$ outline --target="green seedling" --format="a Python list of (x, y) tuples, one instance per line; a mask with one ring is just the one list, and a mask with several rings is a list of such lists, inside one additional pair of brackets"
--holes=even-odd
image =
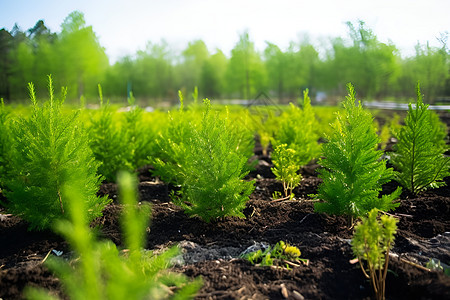
[(450, 276), (450, 268), (448, 265), (441, 263), (441, 261), (437, 259), (429, 258), (431, 259), (427, 262), (426, 267), (427, 268), (431, 270), (441, 271), (442, 272), (448, 276)]
[(397, 228), (397, 221), (394, 217), (383, 215), (378, 219), (378, 209), (372, 209), (367, 216), (362, 218), (362, 222), (356, 225), (354, 235), (351, 242), (353, 252), (358, 259), (362, 271), (365, 277), (370, 279), (373, 288), (377, 299), (385, 299), (385, 282), (388, 268), (389, 256), (389, 252), (394, 242), (394, 238)]
[(196, 126), (190, 113), (184, 110), (184, 98), (182, 93), (180, 90), (179, 93), (180, 107), (178, 111), (168, 113), (168, 122), (166, 130), (160, 133), (156, 140), (157, 154), (153, 157), (149, 157), (151, 163), (154, 167), (153, 175), (158, 176), (165, 182), (180, 186), (183, 185), (184, 180), (182, 171), (186, 162), (186, 154), (189, 150), (188, 142), (192, 137), (192, 129)]
[(299, 185), (302, 179), (302, 175), (298, 173), (299, 168), (299, 164), (296, 160), (296, 154), (295, 150), (288, 148), (286, 144), (282, 144), (277, 146), (274, 150), (272, 154), (272, 161), (274, 165), (272, 171), (275, 175), (277, 180), (281, 181), (283, 185), (284, 198), (289, 199), (293, 199), (294, 197), (293, 189)]
[(144, 122), (144, 111), (136, 104), (136, 100), (133, 95), (131, 92), (128, 101), (130, 110), (124, 113), (125, 121), (122, 128), (122, 135), (124, 138), (126, 145), (127, 166), (133, 171), (150, 163), (149, 159), (154, 153), (154, 140), (156, 135), (153, 131), (151, 124)]
[(254, 188), (253, 181), (245, 181), (244, 178), (247, 173), (246, 166), (248, 159), (242, 152), (235, 149), (240, 143), (241, 136), (235, 133), (235, 129), (229, 126), (229, 121), (218, 113), (212, 112), (209, 100), (205, 98), (204, 102), (205, 108), (201, 123), (198, 127), (190, 127), (191, 132), (188, 142), (190, 147), (186, 147), (180, 169), (182, 181), (180, 198), (174, 198), (175, 203), (184, 208), (186, 213), (192, 216), (197, 216), (207, 222), (227, 216), (245, 217), (242, 212)]
[[(71, 208), (70, 220), (59, 222), (55, 229), (66, 238), (75, 252), (75, 259), (68, 261), (59, 257), (50, 256), (46, 262), (47, 266), (60, 278), (65, 296), (70, 299), (169, 299), (192, 299), (201, 286), (201, 279), (189, 281), (185, 275), (172, 272), (168, 270), (174, 257), (179, 254), (179, 249), (174, 247), (157, 255), (150, 251), (144, 249), (146, 234), (146, 230), (151, 213), (149, 204), (136, 204), (136, 178), (127, 173), (120, 173), (118, 177), (120, 196), (123, 207), (121, 222), (123, 231), (125, 249), (120, 250), (110, 241), (99, 241), (95, 239), (87, 221), (82, 212), (86, 209), (84, 202), (80, 197), (83, 188), (78, 181), (64, 187), (64, 195), (70, 199), (69, 204)], [(25, 292), (29, 299), (56, 299), (43, 290), (29, 289)]]
[(404, 126), (400, 130), (397, 136), (398, 142), (394, 147), (395, 152), (392, 157), (392, 162), (398, 171), (396, 173), (396, 180), (403, 186), (415, 194), (430, 188), (435, 188), (446, 185), (443, 178), (450, 175), (450, 158), (444, 155), (448, 148), (444, 139), (447, 134), (447, 129), (436, 114), (428, 110), (428, 105), (424, 104), (423, 102), (419, 84), (417, 84), (417, 101), (414, 109), (410, 102)]
[(297, 107), (292, 104), (290, 105), (290, 109), (281, 115), (281, 118), (279, 130), (275, 132), (275, 136), (272, 142), (274, 148), (282, 144), (287, 144), (288, 148), (295, 150), (295, 159), (299, 166), (299, 168), (309, 163), (313, 159), (319, 157), (321, 150), (321, 148), (318, 142), (319, 137), (316, 131), (318, 126), (318, 123), (311, 105), (311, 101), (308, 95), (308, 90), (305, 90), (302, 108)]
[(327, 138), (328, 142), (324, 144), (323, 149), (324, 158), (318, 162), (324, 167), (319, 170), (319, 176), (323, 181), (315, 198), (323, 201), (315, 204), (315, 211), (349, 216), (349, 225), (353, 225), (353, 218), (363, 216), (374, 208), (386, 211), (393, 209), (400, 204), (392, 202), (402, 193), (400, 188), (391, 194), (378, 197), (383, 185), (391, 180), (394, 175), (392, 168), (386, 168), (386, 162), (380, 158), (384, 152), (377, 150), (379, 139), (374, 126), (372, 115), (359, 104), (355, 105), (356, 100), (353, 86), (348, 84), (349, 93), (344, 102), (344, 111), (338, 114), (337, 121), (333, 125), (333, 133)]
[(260, 249), (256, 251), (245, 254), (241, 257), (249, 261), (252, 265), (269, 266), (286, 266), (286, 268), (293, 266), (299, 266), (298, 263), (302, 263), (308, 266), (309, 260), (307, 259), (300, 258), (301, 252), (297, 247), (289, 245), (283, 241), (279, 241), (275, 246), (269, 247), (264, 251)]
[(128, 143), (124, 143), (124, 135), (113, 119), (114, 114), (108, 102), (104, 103), (101, 86), (98, 85), (100, 101), (100, 110), (91, 112), (91, 124), (89, 128), (90, 141), (89, 144), (97, 161), (101, 163), (98, 169), (99, 173), (104, 176), (107, 181), (116, 181), (116, 177), (119, 170), (125, 170), (132, 171), (127, 162), (127, 149)]
[(101, 180), (97, 173), (98, 165), (88, 144), (88, 136), (78, 117), (78, 112), (67, 115), (62, 112), (62, 107), (66, 92), (64, 88), (61, 98), (55, 98), (52, 79), (49, 75), (49, 100), (42, 105), (38, 104), (33, 84), (29, 84), (30, 95), (34, 110), (28, 118), (20, 118), (12, 124), (12, 130), (11, 157), (8, 178), (4, 183), (4, 194), (8, 200), (5, 204), (9, 212), (20, 216), (29, 223), (29, 229), (40, 229), (50, 228), (54, 221), (61, 218), (67, 218), (70, 214), (70, 208), (67, 204), (68, 199), (62, 194), (62, 189), (68, 182), (82, 180), (83, 188), (80, 192), (85, 203), (86, 210), (81, 212), (88, 220), (92, 220), (96, 217), (100, 216), (103, 209), (110, 199), (96, 196)]

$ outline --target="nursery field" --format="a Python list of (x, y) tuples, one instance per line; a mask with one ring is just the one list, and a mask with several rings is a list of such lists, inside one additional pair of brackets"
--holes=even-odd
[[(104, 205), (101, 216), (93, 216), (89, 226), (99, 240), (110, 240), (123, 252), (132, 251), (121, 223), (123, 207), (114, 169), (136, 169), (139, 204), (150, 203), (149, 225), (145, 229), (145, 248), (157, 255), (177, 245), (181, 253), (172, 259), (169, 270), (186, 276), (189, 281), (201, 278), (202, 283), (194, 299), (370, 299), (375, 297), (371, 281), (365, 277), (352, 246), (356, 225), (373, 208), (354, 200), (358, 211), (320, 212), (327, 209), (316, 204), (325, 202), (327, 195), (326, 186), (336, 173), (321, 171), (325, 163), (327, 170), (346, 166), (331, 166), (330, 162), (336, 153), (324, 145), (339, 144), (338, 136), (347, 130), (365, 127), (361, 120), (370, 113), (348, 105), (353, 99), (351, 89), (346, 109), (310, 108), (307, 93), (300, 108), (292, 106), (281, 111), (258, 108), (256, 113), (250, 109), (212, 108), (216, 114), (211, 114), (209, 103), (179, 109), (168, 117), (164, 112), (140, 113), (139, 121), (131, 109), (120, 125), (125, 128), (129, 122), (139, 125), (126, 133), (117, 131), (117, 136), (134, 142), (133, 157), (115, 158), (116, 168), (104, 162), (98, 167), (105, 179), (99, 184), (96, 195)], [(417, 179), (409, 188), (404, 186), (401, 175), (389, 175), (392, 180), (376, 179), (375, 199), (387, 199), (393, 195), (387, 206), (372, 205), (397, 221), (395, 241), (388, 251), (389, 262), (386, 275), (386, 299), (450, 299), (450, 277), (447, 272), (450, 261), (450, 180), (447, 160), (443, 166), (443, 178), (434, 173), (430, 186), (423, 187)], [(57, 255), (74, 267), (78, 258), (71, 239), (64, 239), (47, 225), (11, 212), (8, 208), (11, 201), (7, 192), (1, 196), (0, 215), (0, 299), (21, 299), (26, 286), (45, 288), (53, 297), (68, 298), (62, 280), (50, 271), (45, 261)], [(399, 118), (381, 110), (374, 113), (376, 126), (368, 125), (377, 136), (373, 141), (380, 144), (376, 150), (366, 138), (361, 151), (378, 155), (360, 158), (377, 170), (395, 166), (396, 171), (405, 165), (390, 160), (406, 146), (395, 145), (402, 137), (401, 130), (393, 131), (398, 138), (393, 138), (389, 127), (408, 126), (407, 112), (398, 112)], [(287, 247), (283, 248), (283, 257), (266, 264), (262, 262), (252, 263), (245, 254), (271, 249), (281, 241), (299, 249), (301, 254), (287, 257)], [(80, 116), (87, 125), (114, 129), (104, 120), (119, 118), (118, 113), (105, 110), (102, 118), (99, 111), (83, 111)], [(235, 197), (231, 200), (222, 195), (230, 191), (213, 187), (201, 194), (215, 178), (207, 173), (222, 162), (229, 169), (218, 168), (218, 174), (229, 174), (222, 185), (232, 184)], [(110, 151), (106, 144), (116, 136), (90, 130), (90, 145), (97, 160), (101, 160), (97, 150)], [(335, 177), (352, 183), (352, 191), (358, 191), (358, 185), (366, 185), (371, 180), (366, 169), (358, 178)], [(297, 131), (289, 137), (289, 117), (293, 122), (302, 121), (300, 126), (314, 141), (309, 141)], [(214, 215), (214, 204), (205, 211), (204, 204), (195, 202), (195, 197), (224, 201)], [(297, 163), (294, 172), (283, 176), (282, 171), (291, 166), (282, 159), (290, 157)], [(441, 129), (450, 126), (450, 113), (439, 112)], [(301, 160), (296, 155), (302, 151), (298, 146), (302, 140), (312, 145)], [(231, 136), (220, 145), (226, 128), (240, 137), (235, 140)], [(146, 139), (157, 141), (146, 146), (135, 141), (147, 133)], [(437, 134), (443, 142), (441, 149), (448, 149), (448, 135)], [(333, 111), (339, 111), (341, 126), (328, 126), (337, 118)], [(227, 173), (244, 156), (241, 170)], [(227, 210), (232, 200), (242, 209)], [(239, 156), (232, 156), (226, 145), (232, 145)], [(58, 190), (57, 212), (63, 202)], [(352, 149), (359, 147), (356, 137), (355, 133)], [(2, 190), (14, 189), (7, 181)], [(145, 148), (146, 155), (139, 157), (136, 153)], [(169, 297), (176, 289), (166, 286)], [(216, 141), (218, 148), (212, 146), (204, 141)], [(311, 112), (317, 122), (309, 124)], [(354, 122), (362, 122), (359, 126), (345, 126)], [(180, 151), (191, 163), (178, 156)], [(148, 122), (159, 125), (149, 129)], [(437, 156), (447, 158), (448, 151)], [(187, 138), (183, 141), (176, 140), (175, 136)], [(203, 165), (204, 159), (215, 163)], [(334, 186), (335, 193), (344, 188)], [(228, 182), (234, 175), (239, 180)], [(263, 124), (267, 127), (258, 127), (253, 123)], [(96, 135), (99, 143), (91, 142)], [(204, 150), (200, 159), (195, 155)], [(312, 150), (316, 143), (321, 149)], [(284, 152), (285, 148), (298, 150)], [(413, 172), (414, 179), (421, 177)], [(361, 117), (352, 119), (359, 112)], [(285, 145), (291, 140), (298, 142)]]
[[(262, 174), (266, 178), (256, 179), (256, 188), (244, 212), (246, 219), (230, 218), (220, 222), (209, 224), (187, 217), (180, 208), (170, 203), (167, 185), (149, 176), (147, 172), (140, 176), (139, 190), (141, 201), (151, 201), (153, 210), (147, 247), (151, 249), (161, 249), (177, 243), (183, 248), (185, 265), (175, 268), (191, 277), (202, 276), (204, 284), (196, 299), (284, 299), (282, 292), (285, 287), (289, 299), (296, 299), (295, 292), (299, 293), (307, 299), (370, 299), (372, 292), (369, 284), (362, 275), (358, 266), (349, 263), (353, 256), (349, 242), (353, 231), (347, 228), (345, 218), (314, 213), (313, 206), (307, 195), (315, 192), (320, 181), (314, 174), (315, 164), (304, 169), (304, 181), (295, 191), (299, 200), (272, 202), (271, 192), (281, 189), (281, 184), (276, 182), (265, 163), (269, 157), (261, 155), (260, 149), (255, 149), (261, 160), (257, 169), (252, 175)], [(414, 198), (407, 193), (401, 195), (401, 204), (395, 213), (399, 218), (399, 229), (392, 252), (409, 261), (424, 265), (432, 258), (445, 262), (450, 261), (450, 219), (450, 188), (444, 187)], [(2, 270), (0, 282), (1, 298), (6, 299), (18, 299), (25, 285), (45, 287), (59, 294), (60, 282), (40, 263), (51, 249), (66, 252), (70, 251), (62, 238), (48, 231), (36, 233), (27, 231), (27, 224), (16, 217), (8, 217), (1, 221), (1, 260)], [(429, 272), (394, 258), (390, 260), (390, 271), (387, 278), (387, 299), (447, 299), (450, 295), (450, 278), (439, 271)], [(300, 248), (303, 257), (309, 259), (309, 264), (293, 267), (289, 270), (253, 266), (248, 262), (238, 258), (239, 254), (252, 245), (263, 242), (273, 244), (283, 239)], [(104, 215), (94, 222), (101, 227), (102, 236), (109, 238), (119, 245), (122, 241), (118, 219), (121, 206), (114, 202), (105, 208)], [(100, 192), (115, 197), (117, 193), (116, 184), (103, 184)]]

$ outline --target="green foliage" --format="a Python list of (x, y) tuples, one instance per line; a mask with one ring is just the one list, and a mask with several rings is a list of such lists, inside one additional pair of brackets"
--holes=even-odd
[[(399, 114), (395, 113), (394, 114), (390, 120), (389, 118), (389, 120), (382, 129), (389, 132), (389, 134), (387, 134), (386, 132), (386, 137), (389, 135), (389, 138), (398, 136), (398, 132), (399, 132), (402, 126), (401, 123), (401, 118)], [(386, 144), (388, 140), (388, 138), (384, 140)], [(383, 138), (381, 134), (381, 136), (382, 142), (383, 144)]]
[(204, 95), (217, 98), (223, 96), (226, 83), (225, 80), (225, 75), (227, 67), (228, 62), (227, 58), (223, 52), (217, 49), (215, 54), (211, 55), (204, 63), (201, 69), (200, 85), (200, 89)]
[(199, 85), (201, 78), (202, 68), (207, 60), (208, 61), (210, 55), (206, 45), (203, 40), (194, 40), (196, 41), (189, 42), (186, 48), (181, 53), (182, 60), (175, 68), (176, 79), (178, 79), (177, 86), (182, 88), (185, 91), (189, 91), (194, 90), (195, 86)]
[(122, 113), (118, 113), (112, 110), (108, 102), (104, 105), (101, 88), (99, 85), (100, 102), (101, 106), (100, 111), (93, 111), (91, 114), (90, 138), (91, 136), (90, 145), (96, 158), (101, 164), (99, 168), (99, 173), (103, 175), (108, 181), (115, 181), (118, 171), (123, 170), (133, 172), (149, 163), (149, 157), (154, 155), (156, 127), (150, 120), (147, 120), (143, 110), (135, 104), (135, 100), (132, 93), (128, 101), (130, 106), (129, 111)]
[(407, 91), (418, 81), (420, 81), (423, 91), (428, 97), (430, 103), (434, 103), (436, 96), (444, 95), (448, 95), (448, 81), (450, 77), (449, 68), (449, 52), (448, 45), (445, 40), (448, 40), (448, 32), (447, 36), (443, 36), (441, 42), (443, 47), (431, 47), (429, 43), (423, 44), (417, 43), (414, 56), (405, 58), (401, 63), (401, 70), (400, 75), (397, 81), (396, 89), (403, 90), (406, 95), (408, 95)]
[(437, 259), (430, 258), (430, 260), (426, 263), (425, 267), (431, 270), (440, 271), (444, 273), (445, 275), (450, 276), (450, 268), (449, 266), (445, 264), (441, 264), (441, 261)]
[[(56, 228), (68, 241), (80, 258), (73, 262), (69, 262), (57, 257), (49, 257), (46, 264), (61, 280), (67, 296), (71, 299), (166, 299), (170, 297), (177, 299), (192, 299), (201, 285), (201, 279), (196, 279), (190, 283), (184, 275), (168, 271), (172, 260), (179, 252), (178, 248), (174, 247), (158, 255), (143, 249), (150, 212), (150, 206), (145, 204), (136, 206), (136, 181), (129, 173), (120, 173), (118, 178), (120, 193), (120, 197), (124, 207), (121, 222), (123, 229), (126, 249), (119, 251), (111, 241), (96, 241), (88, 225), (88, 220), (82, 216), (86, 209), (83, 199), (79, 199), (83, 186), (70, 185), (65, 188), (71, 210), (71, 216), (70, 221), (59, 222)], [(30, 299), (48, 299), (48, 294), (43, 291), (28, 290), (27, 294)], [(168, 287), (175, 287), (175, 293)]]
[(253, 149), (253, 136), (247, 131), (240, 129), (227, 110), (224, 116), (213, 112), (209, 100), (205, 99), (205, 110), (202, 116), (198, 116), (199, 110), (184, 111), (183, 97), (180, 91), (181, 111), (169, 113), (169, 123), (166, 131), (161, 133), (156, 142), (159, 148), (157, 155), (151, 159), (155, 169), (154, 175), (160, 176), (162, 180), (181, 186), (180, 197), (174, 197), (174, 201), (185, 209), (186, 213), (199, 217), (208, 222), (219, 217), (230, 216), (245, 217), (242, 213), (249, 196), (253, 190), (253, 182), (247, 182), (243, 180), (249, 167), (247, 163)]
[(266, 79), (266, 72), (261, 58), (255, 49), (254, 44), (250, 39), (248, 32), (245, 32), (240, 35), (239, 40), (235, 46), (231, 51), (231, 56), (226, 70), (225, 77), (227, 84), (227, 92), (231, 95), (245, 99), (251, 99), (264, 88)]
[(65, 79), (62, 84), (69, 87), (70, 94), (69, 98), (78, 98), (82, 95), (95, 95), (97, 88), (96, 84), (100, 81), (109, 64), (104, 48), (102, 48), (92, 27), (86, 25), (84, 14), (79, 11), (73, 11), (66, 17), (61, 25), (61, 33), (55, 47), (59, 60), (57, 65), (55, 66), (56, 76), (60, 80)]
[(181, 198), (174, 200), (177, 204), (184, 208), (186, 213), (192, 216), (198, 216), (206, 222), (222, 217), (231, 216), (244, 217), (242, 211), (254, 188), (253, 181), (249, 182), (242, 180), (246, 174), (245, 167), (248, 159), (238, 148), (240, 136), (235, 133), (234, 128), (227, 126), (227, 120), (216, 113), (212, 113), (210, 102), (206, 98), (202, 122), (198, 127), (190, 126), (189, 140), (183, 142), (190, 146), (183, 149), (184, 155), (179, 168), (182, 183)]
[(302, 108), (297, 107), (292, 104), (290, 105), (290, 109), (282, 114), (280, 124), (279, 130), (275, 133), (275, 137), (272, 142), (274, 148), (281, 144), (287, 144), (288, 148), (295, 150), (295, 161), (291, 164), (297, 164), (298, 169), (307, 164), (313, 159), (319, 157), (321, 149), (318, 141), (319, 137), (316, 130), (318, 125), (318, 123), (315, 117), (308, 94), (308, 90), (305, 90), (303, 99)]
[(385, 93), (385, 87), (395, 82), (399, 72), (399, 68), (397, 50), (394, 45), (390, 44), (381, 43), (371, 29), (368, 28), (363, 21), (359, 21), (356, 27), (352, 22), (347, 22), (350, 37), (352, 44), (341, 38), (336, 38), (332, 40), (332, 46), (329, 60), (324, 64), (322, 74), (321, 83), (325, 89), (339, 86), (343, 88), (346, 82), (352, 82), (361, 89), (361, 94), (367, 98), (373, 98), (381, 94)]
[(254, 120), (250, 115), (248, 110), (244, 109), (238, 110), (234, 114), (230, 112), (227, 106), (225, 108), (225, 115), (226, 127), (231, 131), (234, 138), (235, 143), (233, 146), (237, 152), (247, 158), (247, 162), (244, 167), (244, 172), (253, 170), (256, 164), (258, 163), (257, 160), (252, 161), (248, 160), (254, 155), (255, 142), (254, 138), (255, 132), (253, 128), (252, 129)]
[(380, 128), (379, 124), (377, 124), (377, 131), (379, 132), (380, 142), (380, 148), (384, 150), (391, 137), (391, 131), (389, 126), (390, 125), (386, 123)]
[(277, 266), (286, 265), (287, 267), (292, 266), (292, 262), (296, 263), (301, 262), (305, 264), (309, 264), (307, 259), (300, 258), (301, 252), (297, 247), (289, 245), (283, 241), (279, 241), (275, 246), (269, 247), (263, 251), (260, 249), (254, 252), (247, 253), (242, 256), (242, 258), (248, 260), (252, 265), (271, 266), (275, 265)]
[(123, 125), (124, 132), (123, 133), (123, 137), (127, 144), (126, 152), (127, 154), (127, 161), (130, 168), (133, 171), (150, 163), (148, 157), (153, 155), (154, 150), (153, 150), (155, 134), (152, 129), (151, 124), (144, 122), (143, 114), (143, 110), (135, 104), (135, 100), (132, 93), (128, 101), (131, 109), (125, 113), (125, 121)]
[[(384, 299), (385, 291), (385, 281), (388, 268), (389, 252), (393, 244), (395, 235), (397, 228), (397, 221), (394, 217), (383, 215), (377, 220), (378, 213), (378, 209), (373, 209), (368, 214), (367, 218), (363, 217), (361, 222), (356, 226), (354, 235), (351, 243), (353, 252), (357, 257), (364, 275), (370, 279), (376, 295), (376, 299)], [(367, 272), (364, 266), (363, 261), (365, 261), (367, 266)]]
[(274, 137), (275, 132), (278, 130), (279, 124), (279, 117), (275, 115), (274, 110), (270, 109), (260, 110), (262, 109), (257, 108), (256, 111), (251, 111), (252, 117), (255, 121), (253, 122), (254, 132), (259, 136), (262, 149), (263, 155), (267, 155), (269, 146)]
[(128, 170), (127, 161), (126, 160), (127, 150), (126, 148), (128, 144), (124, 142), (124, 137), (122, 131), (115, 125), (113, 118), (113, 112), (108, 102), (104, 105), (101, 87), (99, 84), (100, 106), (100, 111), (96, 111), (91, 112), (90, 125), (89, 130), (90, 140), (89, 144), (91, 148), (96, 160), (101, 163), (98, 168), (99, 174), (103, 175), (106, 180), (111, 181), (115, 181), (118, 170)]
[(445, 185), (443, 178), (450, 175), (450, 158), (443, 155), (448, 148), (445, 143), (444, 137), (447, 135), (446, 125), (440, 122), (438, 116), (428, 110), (428, 105), (423, 104), (419, 83), (417, 86), (417, 101), (414, 109), (410, 102), (404, 126), (400, 130), (397, 137), (398, 143), (395, 147), (396, 152), (393, 154), (392, 163), (398, 170), (396, 177), (400, 184), (416, 194), (429, 188), (434, 188)]
[[(160, 177), (163, 181), (177, 185), (183, 185), (184, 179), (183, 170), (187, 160), (187, 153), (192, 151), (190, 143), (194, 132), (201, 124), (203, 113), (200, 106), (190, 106), (188, 110), (184, 110), (184, 100), (182, 92), (179, 90), (179, 98), (181, 103), (179, 111), (169, 112), (168, 124), (161, 131), (155, 140), (156, 148), (154, 157), (149, 158), (155, 169), (153, 174)], [(253, 155), (254, 143), (254, 134), (250, 126), (251, 120), (242, 109), (238, 113), (233, 115), (225, 108), (223, 120), (228, 131), (233, 138), (229, 141), (230, 147), (248, 159)], [(245, 170), (250, 170), (252, 166), (250, 163), (245, 165)]]
[(352, 85), (348, 83), (348, 90), (349, 94), (343, 104), (345, 111), (338, 114), (337, 121), (333, 126), (333, 132), (328, 141), (323, 147), (324, 158), (318, 162), (324, 167), (318, 171), (324, 182), (320, 185), (316, 198), (324, 201), (315, 204), (316, 211), (348, 216), (353, 217), (363, 216), (374, 208), (386, 211), (399, 206), (392, 201), (400, 195), (402, 189), (398, 189), (390, 195), (383, 195), (380, 199), (378, 195), (383, 184), (389, 182), (393, 176), (393, 169), (387, 169), (385, 161), (381, 160), (382, 151), (376, 150), (379, 142), (370, 112), (365, 111), (360, 104), (355, 105), (355, 93)]
[(292, 192), (295, 187), (299, 185), (302, 179), (302, 175), (297, 173), (298, 169), (298, 166), (296, 162), (296, 154), (295, 150), (288, 148), (286, 144), (279, 144), (274, 150), (272, 154), (272, 161), (274, 165), (272, 170), (276, 177), (276, 179), (282, 182), (284, 191), (284, 196), (291, 199), (295, 196)]
[(22, 118), (13, 124), (12, 129), (13, 136), (11, 166), (5, 185), (5, 194), (8, 200), (7, 207), (10, 212), (18, 215), (30, 223), (29, 229), (41, 229), (48, 228), (56, 219), (67, 218), (70, 213), (70, 208), (66, 204), (66, 199), (62, 193), (62, 186), (74, 180), (82, 180), (83, 188), (80, 196), (85, 202), (86, 209), (83, 213), (89, 221), (101, 215), (102, 208), (110, 201), (105, 197), (96, 197), (101, 178), (96, 173), (98, 165), (88, 145), (88, 136), (78, 118), (78, 113), (73, 113), (67, 116), (61, 112), (65, 91), (59, 100), (54, 97), (52, 80), (49, 75), (49, 100), (41, 106), (37, 103), (33, 84), (29, 84), (30, 95), (33, 106), (33, 113), (27, 118)]
[(192, 94), (193, 102), (193, 103), (195, 106), (198, 102), (198, 88), (196, 85)]
[[(331, 38), (331, 46), (326, 49), (318, 49), (307, 35), (300, 37), (300, 41), (291, 41), (285, 51), (273, 43), (268, 43), (263, 53), (257, 51), (247, 31), (240, 35), (229, 60), (219, 48), (212, 56), (203, 40), (190, 41), (184, 50), (178, 52), (164, 40), (159, 43), (149, 42), (144, 49), (128, 56), (119, 58), (113, 65), (109, 65), (107, 56), (93, 28), (87, 24), (82, 12), (73, 11), (63, 20), (60, 33), (52, 33), (41, 19), (29, 30), (23, 30), (17, 25), (9, 31), (0, 28), (0, 96), (7, 100), (21, 100), (26, 97), (21, 88), (25, 82), (34, 82), (38, 88), (45, 86), (45, 80), (41, 80), (41, 74), (54, 74), (61, 84), (69, 87), (69, 100), (83, 96), (95, 98), (97, 82), (101, 82), (110, 99), (122, 98), (131, 84), (135, 95), (156, 101), (174, 99), (177, 90), (190, 91), (198, 85), (203, 97), (253, 99), (259, 92), (264, 91), (280, 100), (293, 99), (300, 88), (309, 87), (311, 91), (324, 91), (330, 99), (343, 93), (346, 82), (354, 82), (358, 87), (363, 98), (410, 97), (410, 85), (420, 79), (431, 104), (437, 97), (448, 95), (449, 66), (447, 37), (444, 33), (439, 39), (441, 46), (433, 47), (427, 44), (417, 44), (415, 55), (402, 57), (394, 44), (380, 42), (372, 30), (361, 20), (355, 24), (348, 23), (348, 36)], [(320, 51), (326, 55), (319, 56)]]
[(189, 147), (186, 143), (192, 138), (192, 127), (195, 127), (194, 119), (191, 114), (184, 111), (184, 100), (181, 91), (179, 91), (179, 97), (181, 104), (178, 112), (168, 112), (169, 121), (165, 131), (159, 134), (155, 142), (158, 149), (156, 155), (153, 157), (149, 158), (154, 167), (153, 174), (160, 177), (164, 181), (167, 183), (172, 183), (178, 185), (183, 185), (184, 179), (182, 171), (186, 162), (186, 154), (189, 150)]
[(3, 99), (1, 97), (0, 106), (0, 190), (4, 186), (4, 182), (7, 178), (7, 174), (10, 168), (11, 157), (12, 153), (11, 152), (11, 148), (12, 138), (10, 130), (10, 116), (9, 112), (5, 108)]

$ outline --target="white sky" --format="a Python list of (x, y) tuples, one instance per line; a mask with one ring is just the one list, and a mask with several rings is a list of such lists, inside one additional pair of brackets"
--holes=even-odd
[(247, 29), (259, 52), (265, 48), (265, 41), (272, 42), (284, 49), (292, 41), (298, 41), (301, 34), (308, 33), (311, 42), (320, 48), (320, 40), (325, 41), (330, 37), (348, 37), (347, 21), (355, 22), (359, 19), (365, 21), (368, 28), (372, 29), (380, 41), (385, 42), (392, 41), (401, 51), (403, 55), (412, 55), (418, 41), (423, 44), (429, 41), (431, 46), (440, 46), (436, 38), (443, 32), (450, 32), (450, 0), (379, 0), (375, 1), (361, 0), (280, 0), (276, 1), (260, 0), (159, 0), (128, 0), (124, 1), (110, 0), (80, 0), (74, 1), (62, 0), (58, 1), (42, 0), (0, 0), (0, 27), (10, 31), (16, 22), (24, 31), (30, 28), (41, 18), (52, 32), (60, 32), (60, 25), (70, 12), (78, 10), (84, 13), (87, 25), (92, 25), (112, 62), (125, 55), (134, 53), (139, 49), (144, 49), (148, 41), (158, 43), (164, 38), (174, 50), (183, 50), (189, 41), (201, 38), (212, 52), (219, 47), (227, 56), (236, 43), (240, 33)]

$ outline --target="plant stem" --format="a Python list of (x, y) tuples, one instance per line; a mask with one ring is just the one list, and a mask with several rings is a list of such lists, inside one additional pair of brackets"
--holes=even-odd
[(63, 203), (62, 204), (62, 199), (59, 188), (57, 192), (58, 193), (59, 201), (62, 214), (64, 214)]

